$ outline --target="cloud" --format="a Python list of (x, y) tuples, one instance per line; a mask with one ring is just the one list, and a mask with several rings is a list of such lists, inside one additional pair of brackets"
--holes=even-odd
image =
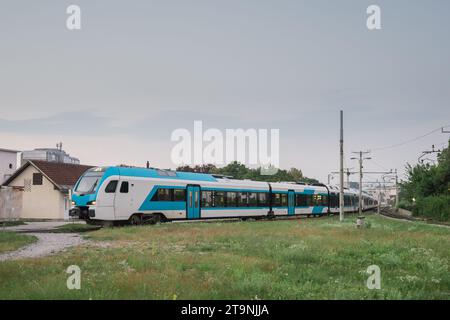
[(74, 136), (86, 136), (99, 135), (97, 136), (109, 135), (115, 132), (117, 128), (111, 124), (111, 119), (103, 116), (99, 116), (87, 111), (78, 111), (76, 112), (66, 112), (60, 113), (47, 117), (18, 120), (12, 120), (0, 119), (0, 132), (7, 133), (34, 134), (47, 134), (52, 135), (56, 134)]

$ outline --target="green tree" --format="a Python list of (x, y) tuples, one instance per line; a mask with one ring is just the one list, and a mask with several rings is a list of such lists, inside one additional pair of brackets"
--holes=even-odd
[(261, 168), (249, 168), (242, 164), (236, 161), (234, 161), (223, 167), (219, 168), (211, 164), (193, 167), (187, 166), (182, 166), (177, 168), (178, 171), (221, 174), (226, 176), (230, 176), (236, 179), (248, 179), (257, 181), (278, 182), (283, 181), (292, 182), (318, 183), (318, 180), (304, 177), (301, 170), (296, 168), (292, 168), (288, 171), (280, 168), (274, 175), (267, 175), (261, 174)]

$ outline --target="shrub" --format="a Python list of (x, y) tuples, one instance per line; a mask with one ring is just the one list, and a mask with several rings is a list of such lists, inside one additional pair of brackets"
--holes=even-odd
[(400, 200), (402, 201), (399, 201), (398, 207), (402, 209), (409, 210), (407, 211), (412, 211), (413, 207), (413, 204), (412, 203), (405, 200)]
[(450, 221), (450, 196), (444, 195), (439, 196), (432, 196), (428, 197), (418, 198), (414, 207), (413, 208), (413, 213), (415, 216), (419, 216), (423, 217), (430, 218), (441, 221)]

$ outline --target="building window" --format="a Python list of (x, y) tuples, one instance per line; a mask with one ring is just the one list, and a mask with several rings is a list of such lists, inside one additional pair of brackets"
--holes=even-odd
[(33, 185), (42, 185), (43, 183), (43, 177), (42, 173), (33, 173)]

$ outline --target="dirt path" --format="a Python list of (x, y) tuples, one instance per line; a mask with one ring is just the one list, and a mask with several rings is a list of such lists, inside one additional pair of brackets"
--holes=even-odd
[(28, 234), (37, 237), (38, 241), (14, 251), (0, 254), (0, 261), (13, 260), (27, 258), (34, 258), (41, 257), (57, 253), (71, 247), (86, 243), (89, 241), (83, 239), (78, 233), (51, 233), (51, 231), (57, 227), (69, 223), (67, 222), (28, 222), (24, 225), (22, 225), (11, 227), (0, 228), (0, 231), (10, 231)]
[(39, 239), (34, 243), (19, 249), (15, 251), (5, 253), (0, 255), (0, 261), (13, 260), (27, 258), (35, 258), (50, 255), (64, 250), (73, 246), (76, 246), (88, 242), (85, 240), (83, 240), (79, 234), (71, 233), (27, 233), (27, 234), (35, 236)]

